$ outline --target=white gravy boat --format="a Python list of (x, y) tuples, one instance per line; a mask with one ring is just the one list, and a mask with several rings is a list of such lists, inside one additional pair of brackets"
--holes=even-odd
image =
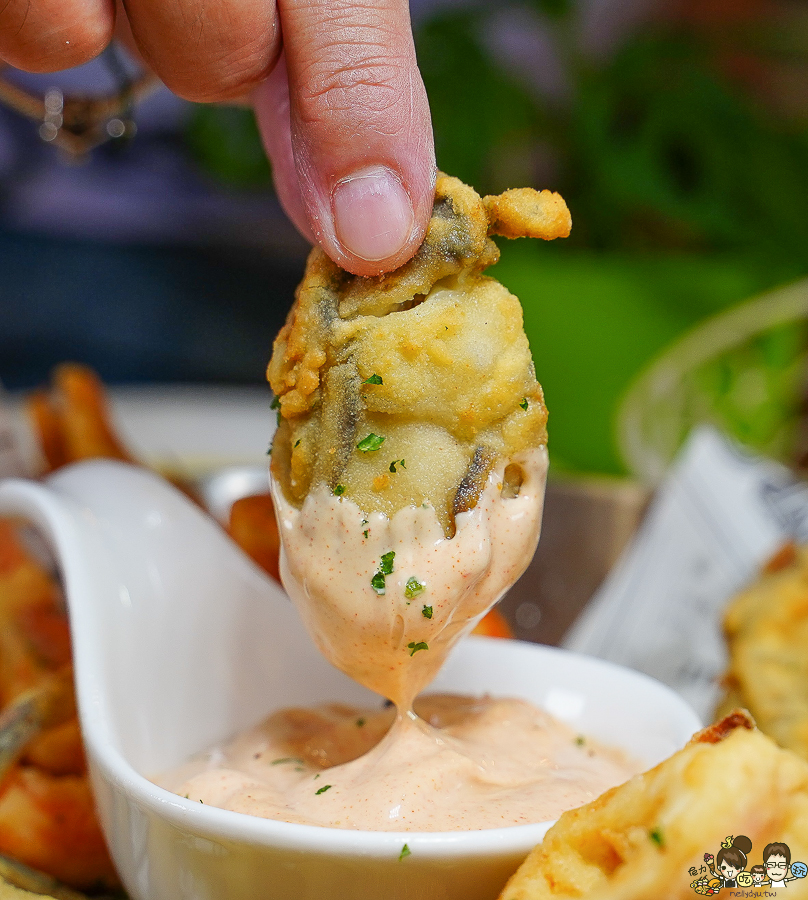
[[(126, 889), (135, 900), (402, 900), (492, 900), (529, 850), (541, 840), (550, 823), (462, 833), (383, 833), (350, 831), (284, 823), (221, 810), (184, 799), (154, 785), (147, 779), (284, 706), (338, 700), (376, 705), (381, 701), (327, 664), (314, 649), (286, 595), (232, 544), (215, 522), (159, 477), (121, 462), (93, 461), (65, 468), (42, 484), (12, 479), (0, 485), (0, 514), (23, 516), (39, 528), (57, 556), (69, 604), (79, 710), (95, 794), (104, 831)], [(437, 690), (521, 696), (549, 710), (583, 733), (621, 747), (650, 767), (681, 747), (700, 724), (692, 710), (671, 690), (640, 674), (568, 652), (517, 642), (471, 637), (461, 643), (433, 686)], [(411, 855), (399, 859), (405, 842)]]

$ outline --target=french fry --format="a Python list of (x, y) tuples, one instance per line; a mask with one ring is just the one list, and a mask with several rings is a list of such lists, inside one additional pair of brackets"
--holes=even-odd
[(54, 375), (55, 406), (61, 422), (63, 439), (67, 459), (71, 462), (91, 458), (106, 458), (133, 461), (131, 456), (117, 436), (111, 424), (103, 385), (93, 370), (88, 367), (73, 363), (65, 363), (56, 368)]
[(228, 531), (233, 539), (256, 563), (276, 580), (280, 581), (279, 564), (280, 540), (271, 496), (267, 494), (244, 497), (236, 501), (231, 508)]
[(40, 389), (30, 394), (26, 400), (25, 407), (30, 421), (36, 435), (45, 465), (46, 474), (59, 468), (68, 462), (64, 445), (61, 424), (46, 391)]
[(485, 636), (505, 638), (513, 638), (513, 632), (508, 622), (502, 613), (495, 607), (489, 611), (475, 627), (471, 633)]

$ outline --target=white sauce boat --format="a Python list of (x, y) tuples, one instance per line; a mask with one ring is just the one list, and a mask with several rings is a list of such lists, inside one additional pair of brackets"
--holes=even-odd
[[(94, 790), (104, 831), (125, 887), (134, 900), (384, 900), (491, 900), (551, 823), (469, 832), (435, 833), (382, 833), (329, 829), (256, 818), (201, 805), (158, 788), (147, 779), (248, 726), (279, 707), (333, 701), (377, 704), (380, 700), (331, 667), (314, 649), (284, 592), (252, 564), (212, 520), (159, 477), (126, 464), (96, 460), (65, 468), (41, 484), (13, 479), (0, 485), (0, 514), (25, 517), (39, 528), (57, 557), (69, 605), (79, 708)], [(700, 724), (692, 710), (672, 691), (647, 677), (607, 663), (555, 649), (500, 639), (470, 637), (462, 641), (432, 687), (437, 690), (523, 697), (568, 722), (575, 730), (621, 748), (650, 767), (680, 748)], [(405, 842), (411, 854), (400, 859)]]

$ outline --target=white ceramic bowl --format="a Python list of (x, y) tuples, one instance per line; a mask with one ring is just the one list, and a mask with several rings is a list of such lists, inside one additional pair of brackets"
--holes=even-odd
[[(24, 516), (39, 527), (57, 555), (69, 602), (80, 715), (101, 822), (126, 889), (135, 900), (394, 900), (406, 898), (492, 900), (529, 850), (541, 840), (550, 823), (462, 833), (373, 833), (282, 823), (216, 809), (186, 800), (153, 785), (148, 779), (282, 706), (335, 700), (376, 703), (380, 700), (335, 670), (314, 650), (285, 594), (238, 550), (211, 519), (158, 477), (125, 464), (101, 461), (77, 464), (50, 477), (47, 486), (12, 480), (0, 485), (0, 513)], [(555, 649), (509, 641), (474, 637), (463, 640), (434, 685), (434, 689), (525, 697), (585, 734), (623, 748), (650, 767), (678, 749), (700, 725), (694, 713), (676, 694), (646, 676), (604, 662)], [(412, 854), (399, 860), (405, 841)]]

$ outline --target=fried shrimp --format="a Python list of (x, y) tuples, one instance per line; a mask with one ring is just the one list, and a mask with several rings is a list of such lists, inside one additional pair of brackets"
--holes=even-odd
[(518, 300), (482, 270), (498, 261), (499, 251), (489, 234), (553, 238), (569, 234), (570, 216), (559, 195), (522, 188), (484, 199), (456, 179), (442, 174), (438, 179), (432, 216), (424, 242), (414, 258), (395, 272), (372, 279), (343, 272), (320, 249), (313, 249), (293, 307), (276, 343), (267, 374), (279, 402), (280, 421), (273, 448), (272, 470), (288, 501), (299, 508), (311, 490), (321, 484), (355, 502), (362, 509), (391, 515), (407, 506), (433, 505), (446, 536), (454, 534), (456, 514), (473, 509), (496, 460), (545, 444), (547, 412), (531, 358)]

